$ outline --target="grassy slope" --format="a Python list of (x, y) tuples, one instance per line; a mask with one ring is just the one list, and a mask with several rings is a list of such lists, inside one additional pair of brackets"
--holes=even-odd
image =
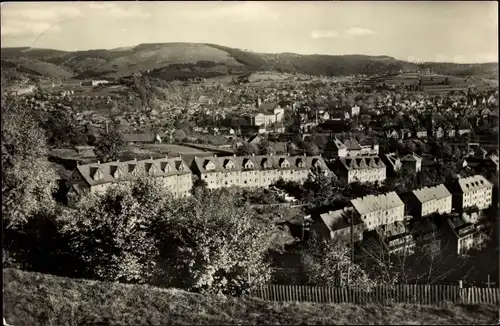
[[(213, 44), (183, 43), (159, 43), (157, 44), (141, 44), (135, 47), (111, 50), (100, 49), (87, 51), (67, 52), (45, 49), (9, 48), (2, 49), (2, 58), (15, 58), (24, 57), (29, 58), (25, 64), (38, 59), (65, 68), (62, 70), (72, 70), (77, 74), (84, 72), (84, 76), (95, 77), (111, 75), (121, 76), (145, 69), (160, 69), (172, 64), (187, 63), (195, 64), (199, 61), (210, 61), (233, 67), (242, 66), (251, 71), (271, 69), (279, 69), (317, 75), (344, 75), (364, 73), (368, 74), (392, 71), (430, 67), (440, 74), (463, 76), (478, 75), (496, 76), (498, 72), (498, 64), (464, 65), (440, 63), (428, 63), (418, 65), (385, 56), (343, 55), (300, 55), (289, 53), (273, 54), (255, 53)], [(44, 69), (45, 73), (50, 74), (51, 70)]]
[(147, 286), (139, 286), (70, 279), (35, 273), (6, 269), (4, 273), (4, 315), (8, 322), (16, 326), (25, 325), (119, 325), (202, 324), (438, 324), (482, 324), (492, 322), (499, 314), (494, 306), (468, 306), (426, 307), (406, 305), (380, 306), (333, 305), (301, 303), (273, 303), (252, 299), (240, 299), (205, 296), (177, 290), (164, 290)]

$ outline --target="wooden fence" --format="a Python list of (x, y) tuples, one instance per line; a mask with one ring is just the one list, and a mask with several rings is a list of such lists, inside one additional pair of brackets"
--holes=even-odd
[(365, 304), (369, 303), (382, 304), (400, 303), (430, 305), (447, 303), (462, 304), (499, 304), (500, 288), (460, 288), (459, 286), (445, 285), (397, 285), (392, 288), (381, 286), (375, 288), (368, 292), (360, 289), (291, 285), (268, 285), (252, 292), (250, 296), (269, 301), (288, 301), (305, 302), (328, 303), (342, 303)]

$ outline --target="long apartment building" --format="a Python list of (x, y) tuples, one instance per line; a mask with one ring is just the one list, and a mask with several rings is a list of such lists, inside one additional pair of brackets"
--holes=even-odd
[(375, 229), (380, 226), (390, 224), (396, 222), (401, 222), (405, 220), (405, 206), (403, 202), (395, 192), (391, 192), (377, 196), (369, 195), (351, 200), (351, 204), (354, 208), (356, 213), (364, 224), (366, 231), (370, 231)]
[(333, 164), (333, 171), (342, 183), (347, 184), (357, 182), (383, 182), (386, 178), (386, 166), (378, 156), (357, 156), (352, 158), (346, 157), (339, 157)]
[(219, 157), (215, 156), (209, 157), (195, 157), (191, 165), (192, 172), (206, 182), (209, 189), (215, 189), (232, 186), (249, 187), (266, 187), (280, 179), (302, 183), (308, 178), (310, 170), (316, 168), (322, 171), (326, 174), (331, 173), (321, 156), (277, 156), (269, 155), (267, 156), (239, 156)]
[(466, 178), (457, 178), (449, 187), (453, 195), (453, 205), (456, 210), (461, 210), (475, 206), (480, 210), (488, 208), (492, 205), (492, 193), (493, 185), (481, 175), (476, 175)]
[(189, 196), (192, 188), (192, 172), (184, 161), (180, 158), (169, 158), (165, 157), (160, 159), (136, 160), (121, 162), (119, 161), (104, 163), (99, 162), (90, 164), (78, 165), (72, 173), (67, 183), (69, 190), (67, 194), (68, 204), (74, 203), (84, 192), (89, 191), (97, 193), (104, 192), (111, 184), (119, 181), (124, 176), (141, 170), (149, 174), (157, 177), (161, 177), (169, 191), (176, 197), (182, 197)]
[(452, 210), (452, 195), (442, 183), (433, 187), (424, 187), (413, 191), (406, 197), (408, 205), (414, 217), (424, 217), (434, 213), (443, 214), (449, 214)]

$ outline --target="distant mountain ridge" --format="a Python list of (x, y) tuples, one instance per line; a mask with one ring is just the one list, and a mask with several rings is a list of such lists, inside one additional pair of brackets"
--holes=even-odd
[(55, 78), (113, 78), (131, 75), (138, 72), (152, 74), (163, 79), (172, 79), (197, 76), (206, 77), (244, 73), (265, 70), (269, 70), (331, 76), (362, 74), (370, 75), (403, 70), (415, 71), (429, 68), (437, 73), (461, 76), (478, 76), (493, 79), (498, 79), (498, 63), (471, 64), (437, 63), (413, 63), (400, 60), (388, 56), (350, 55), (304, 55), (289, 53), (256, 53), (214, 44), (202, 43), (177, 43), (153, 43), (113, 49), (99, 49), (79, 51), (68, 51), (23, 47), (1, 48), (2, 69), (14, 69), (20, 72)]

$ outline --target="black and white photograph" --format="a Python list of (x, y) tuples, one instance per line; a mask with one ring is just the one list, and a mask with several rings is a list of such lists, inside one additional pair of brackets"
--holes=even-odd
[(1, 3), (1, 145), (3, 297), (3, 326), (155, 325), (500, 325), (499, 212), (499, 131), (498, 1), (7, 1)]

